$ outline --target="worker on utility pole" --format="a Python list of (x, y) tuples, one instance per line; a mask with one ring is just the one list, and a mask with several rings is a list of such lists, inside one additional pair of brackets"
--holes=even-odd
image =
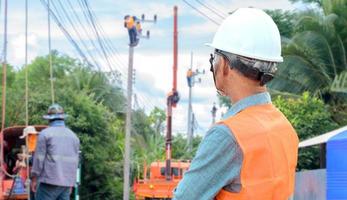
[[(129, 46), (136, 46), (138, 43), (139, 42), (138, 33), (137, 27), (141, 28), (140, 24), (137, 23), (140, 23), (135, 16), (126, 15), (124, 18), (124, 27), (128, 29), (129, 39), (130, 41)], [(142, 33), (142, 28), (141, 31)]]
[(47, 115), (42, 116), (49, 121), (49, 127), (40, 132), (33, 160), (33, 166), (31, 171), (32, 179), (32, 190), (36, 192), (35, 199), (38, 200), (69, 200), (71, 191), (75, 184), (79, 158), (79, 149), (80, 143), (78, 137), (70, 129), (65, 126), (64, 120), (66, 116), (61, 106), (57, 104), (54, 104), (49, 107)]
[(278, 29), (271, 17), (261, 10), (253, 8), (242, 8), (235, 11), (225, 19), (214, 36), (213, 42), (209, 46), (214, 47), (214, 55), (211, 54), (211, 70), (217, 91), (222, 95), (230, 98), (232, 106), (228, 112), (224, 115), (224, 119), (218, 122), (209, 130), (201, 143), (189, 169), (177, 187), (174, 194), (176, 200), (188, 200), (195, 199), (208, 200), (212, 199), (221, 200), (229, 200), (233, 199), (244, 200), (288, 200), (294, 191), (295, 173), (298, 151), (298, 137), (293, 127), (287, 119), (271, 102), (270, 96), (265, 85), (275, 76), (278, 63), (283, 61), (281, 54), (281, 41)]

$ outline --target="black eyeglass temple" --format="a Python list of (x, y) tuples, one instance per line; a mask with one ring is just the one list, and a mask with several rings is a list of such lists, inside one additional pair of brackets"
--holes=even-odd
[(213, 54), (210, 54), (210, 59), (209, 60), (211, 67), (210, 66), (210, 71), (213, 72), (213, 62), (214, 58)]

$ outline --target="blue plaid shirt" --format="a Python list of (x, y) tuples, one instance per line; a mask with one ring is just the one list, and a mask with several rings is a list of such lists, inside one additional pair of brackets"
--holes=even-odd
[[(214, 198), (222, 188), (232, 192), (239, 192), (241, 188), (240, 179), (240, 172), (242, 164), (242, 152), (229, 128), (224, 125), (214, 125), (207, 133), (201, 143), (188, 171), (184, 174), (184, 178), (181, 180), (174, 193), (174, 200), (210, 200)], [(271, 103), (271, 99), (268, 92), (264, 92), (244, 98), (232, 106), (228, 112), (224, 116), (225, 119), (233, 116), (250, 106)]]
[(35, 152), (33, 159), (33, 166), (31, 172), (32, 176), (37, 177), (39, 183), (45, 183), (58, 186), (62, 186), (69, 187), (74, 186), (76, 179), (76, 173), (78, 165), (79, 157), (79, 149), (80, 143), (78, 138), (69, 128), (65, 127), (64, 121), (57, 120), (52, 122), (49, 127), (41, 131), (39, 135)]

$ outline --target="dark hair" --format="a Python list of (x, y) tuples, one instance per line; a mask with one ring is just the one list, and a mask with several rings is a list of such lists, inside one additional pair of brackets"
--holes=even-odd
[[(254, 80), (259, 81), (261, 86), (265, 85), (265, 84), (273, 79), (274, 75), (277, 70), (276, 65), (277, 67), (277, 63), (270, 62), (252, 59), (250, 58), (240, 56), (226, 52), (216, 49), (216, 53), (217, 52), (223, 56), (229, 62), (229, 66), (236, 69), (242, 74), (246, 77), (251, 79)], [(262, 67), (262, 66), (266, 66), (267, 67)]]
[(64, 121), (64, 119), (59, 118), (56, 118), (48, 120), (49, 123), (51, 123), (55, 121), (59, 121), (57, 120), (62, 121)]

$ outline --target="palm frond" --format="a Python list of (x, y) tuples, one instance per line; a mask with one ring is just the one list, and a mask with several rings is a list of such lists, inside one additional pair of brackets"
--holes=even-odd
[(347, 95), (347, 70), (341, 73), (337, 76), (335, 78), (331, 86), (330, 90), (334, 92), (341, 93), (346, 93)]

